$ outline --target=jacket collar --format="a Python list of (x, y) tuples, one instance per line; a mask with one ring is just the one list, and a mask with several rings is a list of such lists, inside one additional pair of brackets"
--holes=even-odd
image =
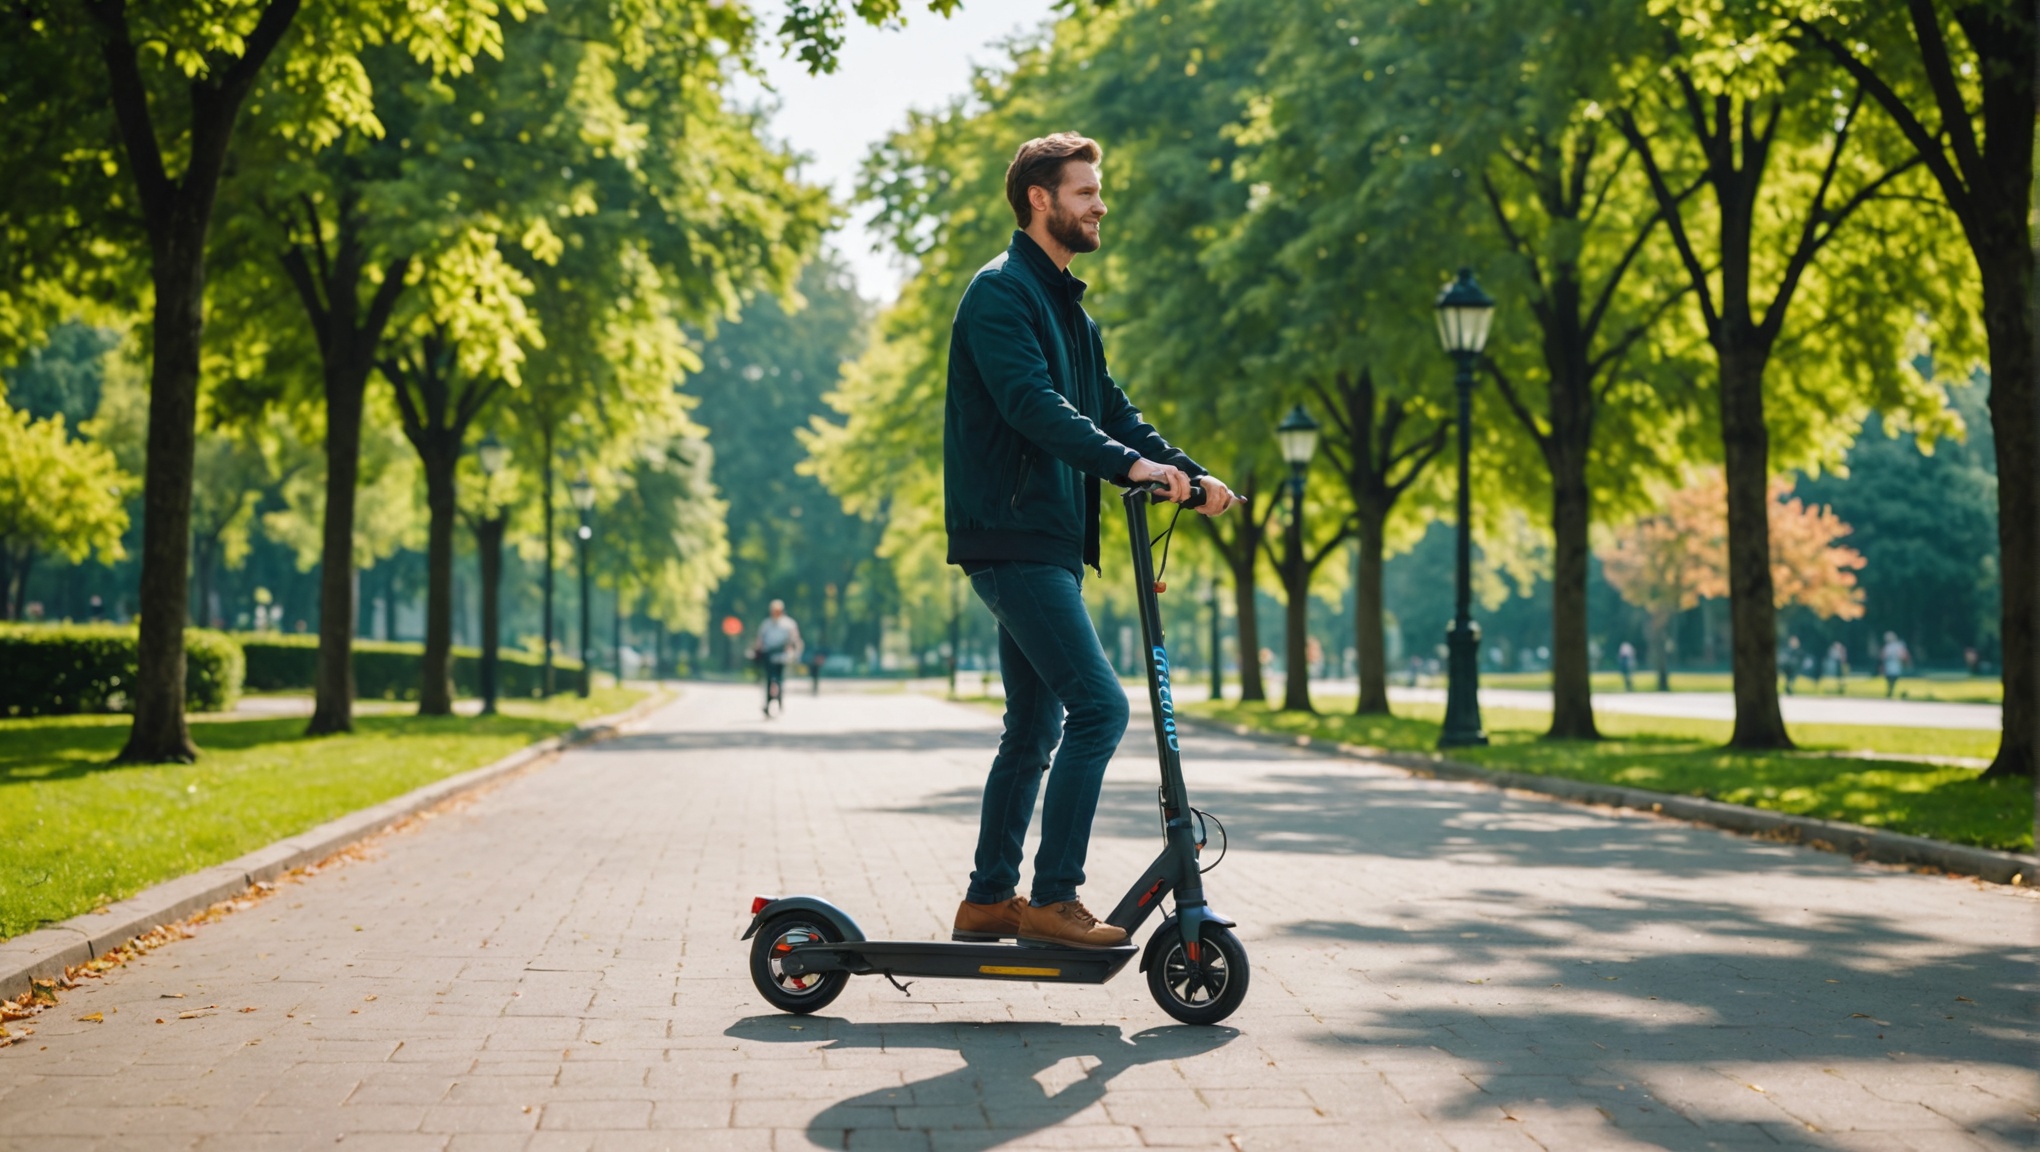
[(1064, 269), (1059, 269), (1035, 240), (1023, 230), (1015, 229), (1008, 253), (1019, 258), (1047, 285), (1062, 291), (1070, 302), (1080, 302), (1088, 285)]

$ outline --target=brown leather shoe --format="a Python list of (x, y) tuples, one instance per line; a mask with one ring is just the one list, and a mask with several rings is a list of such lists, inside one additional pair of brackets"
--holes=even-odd
[(1004, 902), (981, 904), (965, 901), (959, 904), (951, 939), (961, 941), (995, 941), (1017, 935), (1021, 907), (1026, 903), (1024, 898), (1016, 896)]
[(1023, 942), (1055, 946), (1072, 946), (1084, 948), (1109, 948), (1127, 943), (1128, 935), (1124, 929), (1102, 923), (1076, 899), (1039, 907), (1024, 902), (1019, 914), (1018, 935)]

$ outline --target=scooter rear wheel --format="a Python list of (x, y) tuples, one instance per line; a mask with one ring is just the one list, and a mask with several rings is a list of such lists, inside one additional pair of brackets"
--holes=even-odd
[[(1201, 927), (1199, 945), (1194, 959), (1180, 938), (1174, 940), (1148, 968), (1150, 994), (1164, 1011), (1184, 1024), (1213, 1025), (1229, 1017), (1245, 999), (1251, 972), (1244, 946), (1230, 930), (1212, 923)], [(1161, 930), (1174, 932), (1172, 923)]]
[(754, 936), (749, 969), (754, 984), (763, 997), (775, 1008), (795, 1014), (808, 1014), (827, 1006), (840, 994), (848, 982), (849, 974), (841, 971), (789, 976), (781, 970), (781, 959), (793, 946), (814, 942), (841, 942), (843, 936), (824, 919), (807, 913), (793, 912), (777, 918), (766, 925)]

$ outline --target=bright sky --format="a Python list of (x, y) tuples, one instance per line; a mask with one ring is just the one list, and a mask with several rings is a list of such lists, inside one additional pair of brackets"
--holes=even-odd
[[(1052, 15), (1052, 0), (965, 0), (960, 10), (947, 20), (928, 12), (920, 0), (908, 0), (905, 28), (876, 29), (852, 20), (837, 73), (811, 77), (797, 58), (769, 60), (768, 74), (781, 106), (773, 121), (773, 133), (809, 158), (802, 170), (807, 179), (832, 187), (840, 202), (848, 203), (861, 162), (872, 145), (903, 124), (909, 109), (933, 109), (968, 91), (973, 64), (996, 64), (1004, 58), (996, 45), (1015, 33), (1035, 30)], [(865, 226), (871, 210), (861, 207), (833, 237), (866, 297), (889, 302), (900, 287), (902, 271), (889, 255), (871, 251), (875, 237)], [(755, 0), (762, 28), (776, 28), (782, 8), (780, 0)]]

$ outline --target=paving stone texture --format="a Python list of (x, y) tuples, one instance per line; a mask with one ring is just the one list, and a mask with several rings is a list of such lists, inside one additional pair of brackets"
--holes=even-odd
[[(69, 995), (28, 1044), (0, 1051), (0, 1150), (85, 1149), (921, 1149), (1185, 1147), (1228, 1149), (2030, 1149), (2040, 1143), (2034, 972), (2040, 905), (2030, 893), (1899, 871), (1639, 815), (1593, 810), (1199, 733), (1185, 744), (1193, 797), (1225, 820), (1235, 843), (1210, 883), (1214, 904), (1239, 922), (1254, 965), (1251, 996), (1226, 1028), (1183, 1028), (1155, 1008), (1137, 971), (1103, 987), (919, 981), (909, 997), (867, 977), (816, 1018), (771, 1012), (749, 985), (740, 935), (753, 893), (818, 893), (850, 909), (871, 936), (941, 938), (962, 890), (996, 718), (983, 710), (905, 694), (794, 695), (787, 718), (761, 721), (749, 689), (696, 687), (626, 737), (576, 751), (453, 812)], [(1104, 907), (1156, 849), (1152, 754), (1139, 715), (1109, 777), (1091, 857), (1090, 897)]]

